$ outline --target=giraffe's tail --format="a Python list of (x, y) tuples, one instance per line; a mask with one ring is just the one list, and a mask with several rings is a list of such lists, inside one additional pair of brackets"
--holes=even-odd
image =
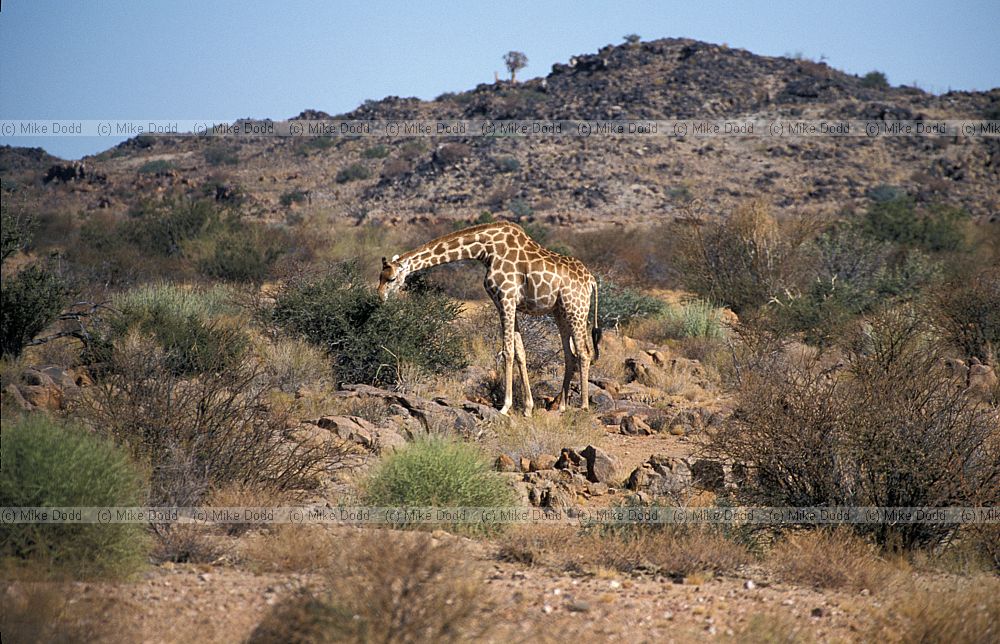
[(592, 283), (592, 290), (594, 301), (594, 319), (591, 333), (594, 353), (593, 360), (595, 363), (599, 358), (599, 344), (602, 337), (602, 330), (599, 325), (598, 319), (598, 285), (596, 279)]

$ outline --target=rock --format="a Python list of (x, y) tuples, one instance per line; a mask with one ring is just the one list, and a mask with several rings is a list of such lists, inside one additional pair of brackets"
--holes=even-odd
[(972, 357), (969, 363), (968, 372), (968, 384), (970, 391), (974, 392), (978, 394), (988, 396), (997, 388), (998, 378), (992, 366), (980, 362), (978, 358)]
[(576, 600), (578, 601), (573, 601), (566, 604), (566, 609), (571, 612), (586, 612), (590, 610), (590, 606), (588, 602), (580, 600)]
[(659, 455), (652, 455), (648, 460), (633, 471), (626, 482), (626, 488), (638, 492), (643, 492), (654, 496), (677, 495), (687, 491), (691, 487), (693, 479), (690, 467), (685, 459), (671, 456)]
[(653, 431), (643, 418), (634, 414), (630, 414), (621, 418), (620, 427), (620, 433), (626, 435), (638, 436), (653, 435)]
[(19, 408), (23, 410), (28, 411), (32, 408), (30, 403), (25, 399), (18, 388), (14, 383), (10, 383), (3, 391), (4, 398), (8, 403), (12, 403)]
[(616, 404), (614, 397), (607, 391), (600, 387), (592, 386), (590, 389), (588, 398), (591, 405), (598, 411), (604, 411), (614, 409)]
[(747, 580), (744, 584), (744, 588), (748, 590), (752, 590), (756, 588), (756, 584), (751, 580)]
[(63, 408), (64, 401), (63, 392), (56, 386), (50, 382), (48, 385), (24, 385), (19, 388), (23, 397), (31, 406), (52, 411), (58, 410)]
[(553, 468), (557, 461), (556, 457), (550, 454), (540, 454), (530, 460), (528, 472), (533, 472), (543, 470), (548, 470)]
[(528, 472), (530, 468), (530, 460), (526, 457), (522, 456), (519, 460), (519, 468), (521, 472)]
[(501, 454), (497, 459), (495, 467), (498, 472), (512, 472), (516, 471), (517, 467), (512, 458), (505, 454)]
[(560, 470), (566, 470), (581, 471), (586, 469), (585, 459), (576, 451), (570, 448), (563, 448), (558, 459), (553, 467)]
[(377, 447), (380, 452), (390, 452), (401, 448), (407, 444), (406, 438), (398, 432), (390, 428), (379, 428), (377, 431)]
[(607, 483), (613, 479), (615, 475), (615, 462), (613, 458), (601, 449), (591, 445), (579, 451), (580, 455), (586, 460), (587, 466), (587, 478), (592, 482), (598, 483), (601, 482)]
[(354, 442), (367, 449), (375, 448), (378, 430), (371, 422), (356, 416), (325, 416), (313, 422), (316, 426), (329, 431), (346, 441)]
[(53, 386), (55, 383), (49, 375), (35, 368), (28, 368), (23, 371), (20, 378), (23, 383), (30, 386), (47, 387)]

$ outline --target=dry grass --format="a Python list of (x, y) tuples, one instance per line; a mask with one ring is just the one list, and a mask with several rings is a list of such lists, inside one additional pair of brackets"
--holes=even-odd
[(814, 641), (814, 639), (800, 620), (796, 620), (789, 616), (782, 614), (772, 614), (756, 613), (751, 616), (744, 625), (737, 630), (732, 637), (732, 641), (742, 644), (773, 644), (777, 643), (786, 644), (803, 644)]
[(404, 533), (381, 531), (376, 534), (345, 535), (336, 540), (336, 555), (326, 568), (325, 582), (321, 588), (300, 593), (280, 604), (261, 622), (250, 638), (250, 642), (357, 642), (444, 642), (467, 641), (479, 634), (486, 619), (476, 619), (485, 608), (483, 574), (454, 541), (437, 539), (425, 533)]
[(1000, 580), (993, 576), (958, 579), (951, 588), (936, 590), (915, 590), (911, 588), (901, 588), (893, 593), (896, 598), (877, 619), (866, 639), (870, 641), (911, 642), (937, 642), (953, 644), (986, 644), (1000, 641)]
[(603, 431), (599, 429), (591, 415), (578, 409), (571, 408), (562, 414), (537, 410), (531, 418), (516, 416), (496, 422), (495, 427), (497, 438), (496, 452), (506, 454), (517, 462), (520, 457), (532, 458), (542, 454), (559, 455), (562, 448), (568, 447), (577, 449), (590, 444), (596, 444), (603, 436)]
[(253, 571), (259, 573), (271, 572), (286, 573), (314, 573), (325, 569), (335, 561), (338, 544), (337, 535), (326, 527), (319, 525), (278, 524), (273, 529), (253, 534), (243, 539), (238, 558)]
[(712, 575), (729, 573), (754, 560), (751, 552), (744, 546), (718, 533), (699, 528), (683, 529), (650, 529), (646, 528), (617, 531), (589, 530), (582, 532), (570, 527), (523, 526), (503, 536), (498, 545), (497, 557), (502, 560), (599, 575), (607, 569), (629, 574), (640, 570), (651, 571), (678, 579), (703, 579)]
[(875, 591), (885, 586), (892, 578), (894, 571), (891, 565), (879, 558), (871, 545), (847, 528), (819, 529), (790, 535), (775, 546), (769, 556), (769, 564), (784, 581), (817, 588), (858, 591), (865, 589)]
[(71, 596), (69, 586), (54, 582), (26, 582), (15, 584), (0, 584), (0, 630), (4, 644), (47, 642), (73, 643), (78, 642), (113, 642), (121, 638), (116, 626), (122, 616), (111, 600), (101, 600)]

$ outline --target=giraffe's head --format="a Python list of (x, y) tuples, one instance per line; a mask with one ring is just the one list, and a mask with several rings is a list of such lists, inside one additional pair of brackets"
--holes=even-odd
[(408, 274), (406, 268), (405, 262), (400, 262), (398, 254), (390, 260), (384, 257), (382, 259), (382, 268), (379, 279), (378, 293), (383, 301), (387, 300), (390, 294), (398, 292), (402, 287)]

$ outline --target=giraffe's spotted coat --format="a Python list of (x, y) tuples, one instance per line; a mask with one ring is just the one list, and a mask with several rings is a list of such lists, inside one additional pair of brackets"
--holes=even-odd
[[(562, 339), (566, 367), (560, 400), (560, 411), (565, 408), (573, 374), (579, 366), (583, 409), (588, 407), (589, 364), (596, 359), (600, 332), (597, 326), (597, 282), (581, 261), (546, 249), (533, 240), (516, 223), (500, 222), (471, 227), (437, 238), (411, 251), (394, 256), (391, 261), (384, 258), (378, 290), (383, 299), (400, 288), (408, 275), (444, 263), (470, 259), (482, 262), (487, 268), (484, 286), (500, 312), (505, 363), (505, 402), (500, 412), (506, 413), (511, 408), (513, 367), (516, 360), (524, 387), (526, 414), (530, 414), (533, 407), (522, 340), (517, 330), (516, 312), (532, 315), (553, 314)], [(593, 295), (595, 308), (593, 328), (589, 322), (590, 300)]]

